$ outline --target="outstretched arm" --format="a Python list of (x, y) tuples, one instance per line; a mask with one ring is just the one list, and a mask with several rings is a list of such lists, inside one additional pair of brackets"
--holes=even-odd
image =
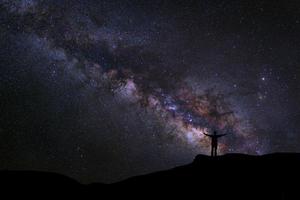
[(203, 132), (204, 135), (211, 137), (212, 136)]
[(221, 137), (226, 135), (228, 134), (219, 134), (221, 135), (217, 135), (217, 137)]

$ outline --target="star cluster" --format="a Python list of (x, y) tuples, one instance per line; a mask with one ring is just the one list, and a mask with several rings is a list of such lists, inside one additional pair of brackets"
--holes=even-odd
[(0, 31), (1, 43), (0, 58), (1, 62), (0, 91), (1, 99), (0, 150), (2, 169), (32, 169), (54, 171), (72, 176), (83, 182), (99, 181), (111, 182), (130, 176), (171, 167), (190, 162), (197, 153), (209, 153), (210, 141), (204, 134), (214, 130), (228, 135), (221, 139), (219, 153), (237, 153), (262, 154), (277, 151), (299, 151), (299, 86), (300, 4), (296, 2), (240, 1), (219, 0), (215, 1), (147, 1), (47, 0), (0, 0)]

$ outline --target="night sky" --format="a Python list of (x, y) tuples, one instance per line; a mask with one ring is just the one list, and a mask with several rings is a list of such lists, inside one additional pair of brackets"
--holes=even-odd
[(170, 168), (191, 162), (197, 154), (210, 154), (210, 140), (202, 134), (214, 131), (228, 135), (220, 139), (219, 154), (230, 153), (264, 154), (274, 152), (300, 152), (300, 2), (296, 0), (275, 1), (255, 0), (248, 1), (230, 0), (169, 1), (157, 0), (146, 1), (136, 0), (129, 1), (121, 0), (0, 0), (0, 169), (23, 170), (38, 170), (56, 172), (70, 176), (84, 183), (97, 182), (114, 182), (131, 176)]

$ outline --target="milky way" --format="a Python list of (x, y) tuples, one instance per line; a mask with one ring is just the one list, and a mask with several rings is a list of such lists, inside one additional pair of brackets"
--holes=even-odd
[(54, 1), (32, 0), (13, 1), (1, 0), (1, 95), (4, 110), (1, 119), (1, 154), (5, 163), (1, 168), (18, 169), (34, 169), (55, 171), (75, 177), (84, 182), (97, 181), (111, 182), (130, 176), (171, 167), (189, 162), (198, 153), (209, 154), (210, 140), (203, 133), (217, 132), (227, 134), (220, 142), (219, 154), (238, 153), (261, 154), (277, 151), (299, 151), (299, 109), (297, 105), (299, 98), (299, 26), (300, 6), (296, 3), (269, 3), (262, 1), (251, 1), (243, 3), (236, 1), (150, 1), (76, 1), (70, 0)]

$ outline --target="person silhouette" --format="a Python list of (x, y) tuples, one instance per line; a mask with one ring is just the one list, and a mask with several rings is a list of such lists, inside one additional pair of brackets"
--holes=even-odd
[(215, 130), (213, 133), (214, 134), (210, 134), (202, 133), (205, 135), (211, 138), (211, 156), (213, 157), (217, 156), (218, 140), (218, 138), (227, 135), (225, 134), (219, 134), (219, 136)]

